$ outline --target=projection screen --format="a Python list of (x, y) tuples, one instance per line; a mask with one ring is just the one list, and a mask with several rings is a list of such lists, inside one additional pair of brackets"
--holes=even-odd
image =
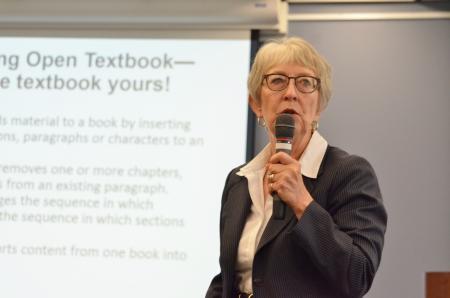
[(246, 85), (250, 56), (250, 31), (221, 35), (216, 32), (170, 38), (165, 34), (137, 38), (109, 37), (0, 36), (0, 258), (1, 297), (68, 298), (91, 297), (203, 297), (212, 277), (218, 273), (219, 238), (219, 212), (222, 189), (228, 170), (245, 162), (248, 105)]

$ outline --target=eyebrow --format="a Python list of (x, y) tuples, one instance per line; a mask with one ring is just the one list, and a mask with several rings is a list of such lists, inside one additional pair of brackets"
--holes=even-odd
[(290, 77), (297, 77), (306, 76), (310, 77), (311, 76), (315, 77), (315, 74), (302, 73), (292, 76), (288, 75), (286, 72), (280, 71), (273, 71), (275, 72), (271, 72), (266, 75), (272, 74), (276, 74), (283, 75)]

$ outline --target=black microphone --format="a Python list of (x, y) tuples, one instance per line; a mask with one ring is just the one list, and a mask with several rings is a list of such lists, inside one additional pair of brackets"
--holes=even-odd
[[(290, 155), (292, 148), (292, 141), (294, 133), (295, 127), (295, 122), (293, 116), (290, 114), (284, 113), (277, 116), (275, 124), (276, 152), (284, 152)], [(284, 219), (285, 215), (286, 204), (280, 199), (276, 192), (272, 192), (273, 200), (273, 215), (274, 219)]]

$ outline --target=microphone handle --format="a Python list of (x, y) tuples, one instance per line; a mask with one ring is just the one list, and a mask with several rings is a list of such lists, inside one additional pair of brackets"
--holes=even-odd
[[(280, 220), (284, 219), (286, 210), (286, 204), (279, 197), (275, 191), (272, 195), (273, 197), (273, 215), (272, 215), (274, 219)], [(292, 154), (290, 149), (276, 149), (276, 152), (284, 152), (288, 154), (288, 155)]]
[(286, 205), (279, 197), (275, 192), (272, 196), (273, 196), (273, 215), (272, 215), (274, 219), (280, 220), (284, 219), (285, 215)]

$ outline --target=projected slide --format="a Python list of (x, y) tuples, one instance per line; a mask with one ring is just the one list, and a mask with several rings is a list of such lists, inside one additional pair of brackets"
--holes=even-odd
[(249, 66), (250, 44), (249, 39), (178, 39), (20, 38), (0, 37), (0, 292), (2, 297), (64, 298), (73, 297), (203, 297), (213, 275), (218, 273), (219, 235), (219, 212), (222, 188), (228, 171), (245, 161), (247, 115), (246, 82)]

